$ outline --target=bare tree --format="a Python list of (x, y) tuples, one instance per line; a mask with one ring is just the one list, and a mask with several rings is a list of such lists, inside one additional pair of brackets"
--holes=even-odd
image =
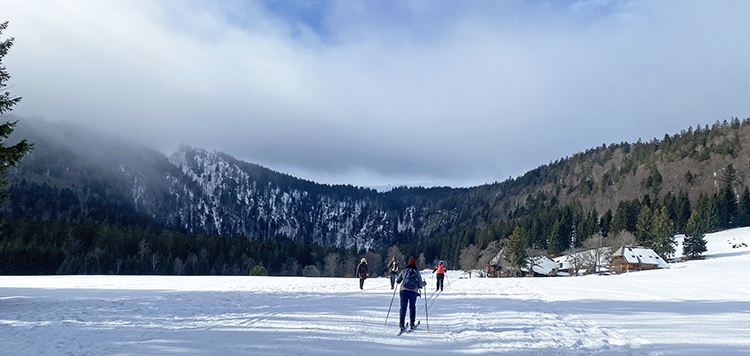
[(417, 259), (417, 266), (418, 270), (422, 270), (427, 268), (426, 257), (425, 259), (424, 253), (420, 253), (420, 254)]
[(363, 257), (367, 260), (370, 277), (374, 278), (380, 276), (383, 270), (382, 256), (372, 251), (368, 251)]
[(101, 269), (100, 264), (100, 260), (104, 253), (104, 250), (101, 248), (97, 246), (94, 250), (94, 256), (97, 262), (97, 268), (100, 269)]
[(577, 276), (580, 272), (580, 271), (586, 267), (588, 260), (586, 257), (588, 255), (587, 252), (579, 248), (573, 248), (566, 251), (567, 256), (566, 256), (565, 260), (570, 266), (570, 272), (573, 276)]
[(184, 264), (182, 260), (178, 257), (176, 258), (175, 259), (173, 264), (174, 266), (174, 271), (177, 276), (182, 275), (184, 271)]
[(324, 276), (330, 277), (334, 277), (338, 276), (337, 271), (339, 268), (339, 253), (329, 253), (324, 260)]
[(472, 244), (461, 250), (459, 260), (459, 264), (461, 269), (465, 272), (469, 272), (476, 268), (477, 262), (479, 255), (479, 248)]
[(158, 265), (159, 259), (156, 253), (153, 253), (151, 257), (151, 259), (152, 273), (156, 273), (156, 269)]
[(146, 256), (150, 256), (150, 251), (149, 244), (144, 238), (139, 242), (138, 249), (138, 255), (139, 257), (137, 265), (137, 270), (138, 274), (142, 273), (146, 273), (150, 261), (146, 259)]
[(604, 268), (609, 266), (609, 261), (612, 250), (612, 246), (606, 246), (607, 242), (605, 237), (600, 234), (595, 234), (585, 241), (584, 242), (584, 248), (588, 250), (585, 257), (587, 265), (592, 269), (592, 273), (597, 273)]
[(305, 277), (320, 277), (320, 272), (319, 270), (316, 266), (312, 265), (308, 265), (303, 268), (302, 275)]
[(359, 259), (355, 256), (349, 256), (343, 264), (343, 271), (340, 275), (347, 278), (351, 278), (355, 276), (357, 267), (359, 262)]
[(630, 232), (626, 231), (621, 231), (616, 234), (608, 236), (604, 243), (605, 246), (612, 247), (616, 249), (625, 245), (637, 245), (638, 241), (635, 235)]
[(282, 264), (281, 273), (282, 275), (291, 276), (297, 276), (297, 271), (299, 267), (298, 261), (293, 257), (288, 257), (284, 263)]

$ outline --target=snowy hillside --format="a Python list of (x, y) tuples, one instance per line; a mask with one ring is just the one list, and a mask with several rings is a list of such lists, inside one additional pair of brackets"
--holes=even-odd
[[(420, 326), (414, 333), (397, 336), (398, 295), (385, 325), (392, 292), (387, 279), (368, 279), (362, 292), (356, 279), (279, 277), (204, 277), (76, 276), (0, 277), (0, 355), (191, 355), (234, 354), (257, 355), (382, 355), (386, 354), (435, 355), (480, 354), (527, 355), (731, 355), (750, 354), (750, 279), (747, 272), (750, 260), (750, 227), (708, 235), (707, 259), (673, 264), (670, 269), (629, 273), (624, 275), (553, 278), (466, 279), (461, 272), (449, 272), (445, 291), (437, 294), (428, 288), (426, 296), (417, 300)], [(434, 288), (433, 274), (425, 272), (429, 287)]]

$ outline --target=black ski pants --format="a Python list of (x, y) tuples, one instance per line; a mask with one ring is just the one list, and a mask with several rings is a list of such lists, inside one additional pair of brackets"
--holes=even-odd
[(438, 290), (442, 291), (443, 289), (444, 283), (444, 279), (445, 275), (441, 273), (438, 273), (436, 277), (437, 277), (437, 282), (436, 291)]

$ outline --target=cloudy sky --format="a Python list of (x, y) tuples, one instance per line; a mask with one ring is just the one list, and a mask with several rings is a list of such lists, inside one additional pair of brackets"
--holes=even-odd
[(501, 181), (555, 160), (595, 146), (624, 141), (649, 140), (719, 120), (750, 117), (750, 3), (746, 1), (490, 1), (420, 0), (264, 1), (0, 0), (0, 20), (10, 22), (2, 37), (15, 37), (15, 44), (3, 62), (12, 76), (10, 92), (25, 99), (13, 111), (17, 116), (72, 121), (125, 134), (170, 154), (182, 144), (230, 153), (240, 159), (321, 183), (378, 186), (407, 184), (469, 186)]

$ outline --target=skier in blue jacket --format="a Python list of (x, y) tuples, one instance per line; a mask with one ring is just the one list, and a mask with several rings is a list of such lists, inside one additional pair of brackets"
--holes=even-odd
[(400, 295), (400, 313), (399, 326), (402, 331), (405, 329), (405, 320), (407, 305), (410, 313), (410, 327), (415, 328), (416, 308), (416, 300), (419, 295), (419, 290), (426, 285), (426, 282), (422, 280), (421, 275), (417, 268), (415, 259), (411, 258), (407, 266), (401, 272), (395, 282), (401, 284), (399, 295)]

